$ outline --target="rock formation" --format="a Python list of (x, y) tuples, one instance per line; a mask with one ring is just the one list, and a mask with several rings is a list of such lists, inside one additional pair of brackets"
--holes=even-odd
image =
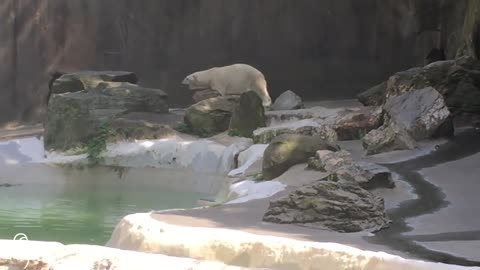
[(318, 181), (314, 183), (300, 188), (296, 190), (284, 197), (271, 201), (268, 209), (263, 218), (264, 221), (284, 224), (300, 224), (340, 232), (356, 232), (365, 230), (376, 231), (388, 226), (391, 221), (387, 217), (384, 210), (384, 203), (383, 199), (365, 190), (355, 183), (349, 182)]
[(287, 91), (281, 94), (275, 101), (272, 106), (273, 111), (274, 110), (291, 110), (300, 109), (304, 107), (302, 99), (297, 94), (290, 90), (287, 90)]
[(238, 102), (238, 96), (222, 96), (220, 97), (210, 98), (201, 101), (187, 108), (184, 121), (190, 131), (197, 135), (204, 137), (211, 136), (228, 130), (232, 114)]
[(229, 126), (229, 131), (231, 135), (252, 138), (254, 130), (266, 126), (265, 110), (262, 104), (262, 101), (256, 93), (252, 91), (248, 91), (240, 96), (238, 103), (235, 107), (233, 111)]
[(128, 81), (136, 81), (136, 77), (133, 73), (125, 72), (91, 72), (88, 71), (64, 75), (54, 82), (52, 95), (49, 104), (44, 134), (44, 141), (46, 149), (64, 150), (83, 145), (96, 133), (101, 125), (130, 112), (168, 113), (167, 94), (160, 90), (142, 87)]
[(388, 98), (384, 106), (384, 122), (383, 126), (376, 130), (369, 132), (363, 139), (363, 144), (368, 154), (373, 154), (397, 150), (412, 149), (416, 147), (416, 142), (436, 136), (441, 135), (438, 131), (449, 133), (452, 132), (444, 129), (446, 121), (451, 121), (450, 112), (447, 107), (442, 96), (432, 87), (428, 87), (422, 89), (414, 90), (395, 96)]
[(376, 164), (362, 161), (353, 161), (350, 153), (344, 150), (334, 152), (326, 150), (321, 150), (316, 153), (315, 157), (310, 158), (308, 163), (310, 168), (317, 170), (328, 172), (331, 176), (330, 179), (336, 181), (344, 181), (355, 182), (365, 189), (370, 190), (377, 188), (394, 188), (395, 184), (393, 181), (391, 173), (387, 168)]

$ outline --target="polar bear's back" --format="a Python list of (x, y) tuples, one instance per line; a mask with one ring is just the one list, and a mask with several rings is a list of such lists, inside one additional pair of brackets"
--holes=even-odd
[(233, 64), (233, 65), (221, 67), (214, 68), (217, 79), (218, 80), (214, 80), (215, 85), (213, 87), (221, 92), (226, 95), (231, 95), (240, 94), (248, 90), (258, 90), (257, 87), (266, 87), (266, 81), (264, 75), (260, 71), (253, 67), (249, 65), (245, 64)]

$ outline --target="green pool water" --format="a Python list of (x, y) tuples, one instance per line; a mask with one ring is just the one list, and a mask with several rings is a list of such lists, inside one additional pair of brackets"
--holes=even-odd
[(54, 168), (43, 165), (27, 165), (3, 171), (0, 175), (0, 184), (8, 179), (8, 183), (17, 184), (19, 186), (0, 187), (0, 239), (12, 239), (18, 233), (25, 233), (30, 240), (49, 241), (56, 241), (68, 244), (97, 244), (102, 245), (107, 242), (116, 224), (126, 215), (134, 213), (176, 208), (189, 208), (197, 206), (199, 199), (212, 196), (222, 188), (223, 177), (201, 175), (178, 171), (154, 169), (141, 169), (129, 170), (121, 177), (114, 171), (108, 168), (100, 168), (81, 170)]

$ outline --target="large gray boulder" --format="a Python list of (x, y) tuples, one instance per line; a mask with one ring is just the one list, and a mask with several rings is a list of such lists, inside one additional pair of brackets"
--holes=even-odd
[(272, 109), (277, 111), (280, 110), (291, 110), (300, 109), (304, 107), (302, 99), (296, 94), (292, 91), (291, 90), (287, 90), (278, 97), (275, 101), (272, 106)]
[(368, 90), (357, 97), (360, 102), (366, 105), (378, 105), (395, 96), (401, 95), (408, 92), (429, 87), (435, 88), (443, 97), (450, 111), (455, 114), (459, 113), (476, 114), (480, 114), (480, 62), (472, 57), (464, 57), (453, 60), (441, 61), (432, 63), (423, 67), (417, 67), (395, 73), (386, 81), (373, 88)]
[(451, 133), (451, 131), (445, 131), (445, 126), (454, 127), (451, 125), (446, 125), (446, 121), (451, 121), (450, 112), (446, 105), (444, 100), (438, 91), (431, 87), (410, 91), (398, 96), (389, 97), (384, 107), (384, 115), (385, 121), (382, 127), (376, 130), (369, 132), (363, 139), (363, 144), (368, 154), (373, 154), (390, 151), (412, 149), (416, 147), (416, 142), (439, 135), (439, 129), (443, 132)]
[(189, 107), (186, 111), (184, 121), (190, 131), (195, 134), (204, 137), (208, 137), (228, 130), (232, 114), (238, 102), (239, 96), (221, 96), (219, 97), (211, 98), (204, 100)]
[(85, 90), (77, 92), (70, 92), (52, 95), (48, 108), (44, 134), (44, 142), (46, 149), (51, 149), (64, 150), (85, 144), (96, 132), (101, 125), (129, 112), (147, 112), (164, 113), (168, 112), (167, 98), (167, 94), (160, 90), (145, 88), (129, 83), (117, 83), (112, 87), (103, 87), (102, 89), (90, 90)]
[(100, 83), (105, 82), (127, 82), (133, 84), (138, 84), (138, 79), (135, 73), (126, 71), (81, 71), (79, 72), (69, 73), (63, 75), (59, 78), (54, 81), (51, 90), (53, 94), (57, 94), (71, 92), (75, 92), (89, 89), (93, 89), (97, 87)]
[(392, 97), (385, 103), (384, 110), (390, 120), (396, 123), (400, 128), (405, 129), (414, 140), (421, 140), (429, 138), (435, 134), (437, 130), (450, 116), (450, 112), (445, 103), (444, 99), (437, 90), (431, 87), (427, 87), (415, 91), (411, 91), (403, 95)]
[(229, 131), (231, 135), (236, 136), (251, 138), (253, 137), (253, 131), (259, 128), (266, 126), (265, 110), (262, 104), (262, 101), (256, 92), (252, 91), (248, 91), (240, 96), (238, 103), (233, 111), (229, 126)]
[(301, 163), (306, 163), (310, 157), (313, 157), (318, 150), (326, 149), (327, 150), (336, 151), (340, 150), (338, 146), (324, 140), (319, 136), (308, 136), (293, 134), (284, 134), (274, 138), (266, 149), (265, 149), (262, 166), (262, 175), (265, 180), (271, 180), (281, 175), (285, 172), (292, 166)]
[(302, 187), (283, 197), (270, 202), (269, 208), (263, 217), (264, 221), (283, 224), (298, 224), (345, 233), (362, 231), (366, 230), (371, 231), (377, 231), (388, 226), (391, 222), (385, 214), (384, 203), (383, 199), (365, 190), (355, 183), (348, 182), (316, 181), (318, 182)]

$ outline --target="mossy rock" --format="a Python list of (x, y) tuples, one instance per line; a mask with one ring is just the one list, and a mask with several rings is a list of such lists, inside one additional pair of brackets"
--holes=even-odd
[(229, 130), (230, 135), (235, 136), (251, 138), (253, 137), (253, 131), (261, 127), (265, 127), (266, 125), (265, 111), (260, 98), (255, 92), (251, 91), (241, 94), (239, 101), (234, 110), (230, 121)]
[(366, 106), (379, 106), (383, 104), (385, 100), (385, 97), (387, 89), (387, 82), (383, 82), (357, 95), (357, 100), (358, 98), (359, 102)]
[(237, 104), (238, 100), (238, 96), (222, 96), (203, 100), (189, 107), (186, 111), (184, 121), (188, 129), (194, 134), (204, 137), (208, 137), (228, 130), (233, 111)]

